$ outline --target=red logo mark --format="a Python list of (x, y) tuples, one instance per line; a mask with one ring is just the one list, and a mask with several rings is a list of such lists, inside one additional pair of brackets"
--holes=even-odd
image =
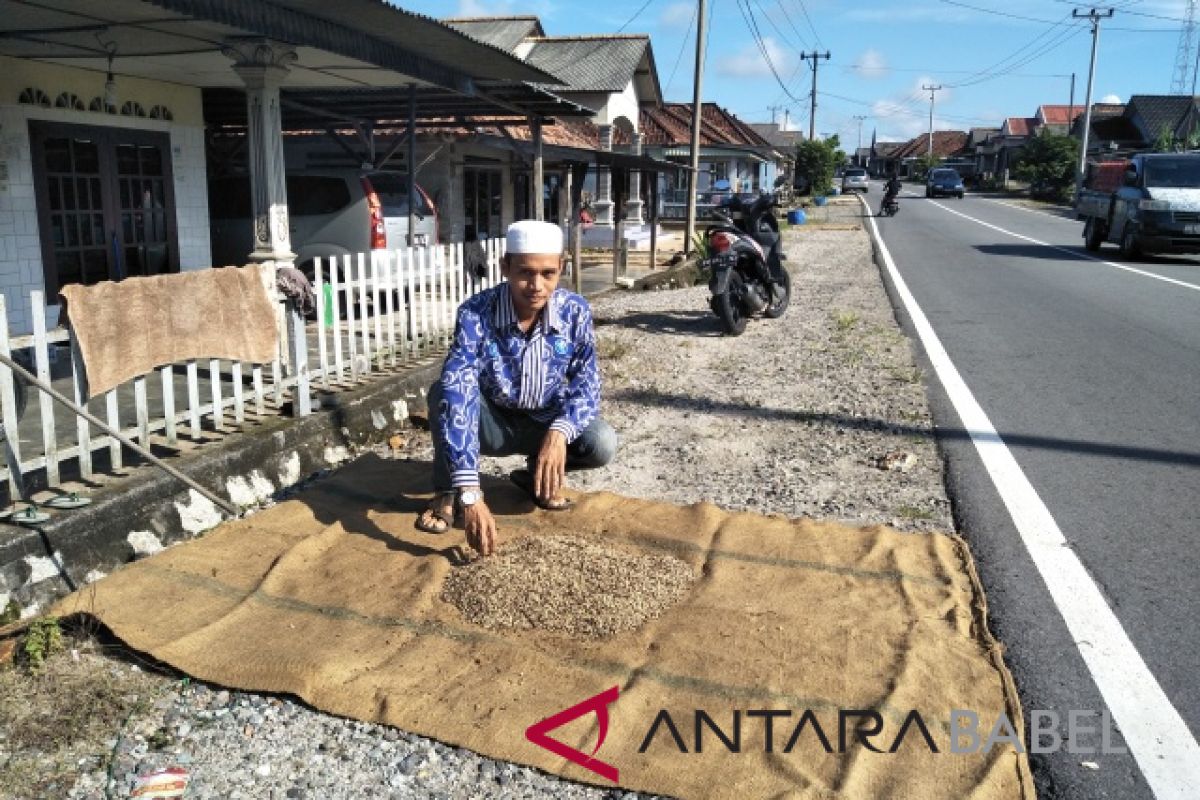
[[(529, 741), (589, 770), (614, 783), (619, 783), (619, 769), (593, 757), (605, 741), (609, 726), (608, 705), (616, 701), (619, 695), (619, 686), (613, 687), (528, 727), (525, 734)], [(548, 732), (591, 712), (596, 713), (599, 729), (597, 745), (590, 754), (586, 754), (557, 740), (547, 736)]]

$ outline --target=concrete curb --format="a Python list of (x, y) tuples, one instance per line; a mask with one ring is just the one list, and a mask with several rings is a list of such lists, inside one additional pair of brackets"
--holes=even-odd
[[(72, 512), (57, 512), (41, 530), (10, 529), (0, 533), (0, 613), (14, 602), (24, 618), (36, 614), (55, 599), (156, 548), (196, 536), (222, 521), (213, 503), (160, 470), (144, 465), (92, 493), (92, 505)], [(438, 355), (400, 373), (339, 394), (318, 392), (321, 409), (305, 419), (273, 418), (245, 432), (208, 445), (173, 462), (181, 471), (236, 505), (248, 508), (267, 500), (314, 473), (349, 460), (357, 449), (381, 442), (400, 429), (410, 428), (409, 413), (425, 409), (425, 391), (440, 372), (442, 360)]]

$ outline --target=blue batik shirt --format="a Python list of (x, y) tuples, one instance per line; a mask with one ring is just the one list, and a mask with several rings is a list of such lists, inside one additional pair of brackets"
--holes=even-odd
[(600, 383), (591, 310), (585, 298), (561, 288), (555, 290), (527, 337), (520, 329), (507, 282), (470, 297), (458, 310), (454, 341), (442, 370), (442, 405), (439, 418), (454, 487), (478, 485), (480, 397), (484, 397), (500, 408), (523, 412), (563, 434), (569, 444), (597, 417), (600, 398)]

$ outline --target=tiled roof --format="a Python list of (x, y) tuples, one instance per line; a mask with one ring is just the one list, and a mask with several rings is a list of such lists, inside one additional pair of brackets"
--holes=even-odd
[[(945, 158), (961, 154), (967, 145), (968, 135), (965, 131), (933, 131), (933, 153), (936, 157)], [(890, 158), (919, 158), (929, 152), (929, 134), (920, 134), (902, 145), (901, 147), (889, 155)]]
[(779, 123), (749, 123), (750, 127), (769, 143), (777, 147), (792, 148), (805, 138), (800, 130), (781, 130)]
[(1135, 95), (1130, 98), (1126, 108), (1126, 115), (1136, 120), (1140, 119), (1142, 132), (1148, 141), (1153, 141), (1164, 129), (1173, 132), (1195, 101), (1194, 97), (1183, 95)]
[[(685, 145), (689, 143), (692, 117), (692, 103), (666, 103), (660, 108), (642, 109), (639, 128), (645, 145), (660, 146)], [(770, 143), (751, 127), (715, 103), (702, 103), (700, 145), (715, 146), (728, 145), (748, 147), (770, 147)]]
[(1138, 145), (1143, 142), (1142, 134), (1132, 120), (1123, 116), (1114, 116), (1110, 115), (1099, 119), (1093, 118), (1091, 129), (1090, 148), (1101, 147), (1106, 142), (1116, 142), (1122, 146)]
[(562, 37), (537, 37), (532, 39), (533, 47), (525, 59), (527, 63), (561, 78), (570, 90), (594, 92), (622, 92), (628, 85), (651, 47), (649, 36), (642, 34)]
[(876, 157), (889, 158), (893, 156), (896, 151), (905, 146), (908, 142), (876, 142), (874, 146), (874, 152)]
[(1073, 117), (1083, 113), (1084, 109), (1083, 103), (1072, 106), (1067, 104), (1065, 105), (1041, 105), (1038, 109), (1038, 117), (1043, 124), (1056, 125), (1067, 125), (1071, 124)]
[(1015, 136), (1026, 136), (1031, 135), (1038, 124), (1037, 117), (1009, 117), (1005, 122), (1008, 135)]
[(510, 52), (514, 51), (523, 40), (530, 37), (545, 35), (539, 20), (536, 16), (498, 16), (496, 17), (469, 17), (442, 19), (447, 25), (472, 38)]

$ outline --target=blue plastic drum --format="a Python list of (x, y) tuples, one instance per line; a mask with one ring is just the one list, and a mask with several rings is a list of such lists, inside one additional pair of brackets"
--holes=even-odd
[(794, 209), (796, 210), (789, 211), (787, 215), (787, 220), (790, 225), (803, 225), (806, 221), (806, 213), (801, 209)]

